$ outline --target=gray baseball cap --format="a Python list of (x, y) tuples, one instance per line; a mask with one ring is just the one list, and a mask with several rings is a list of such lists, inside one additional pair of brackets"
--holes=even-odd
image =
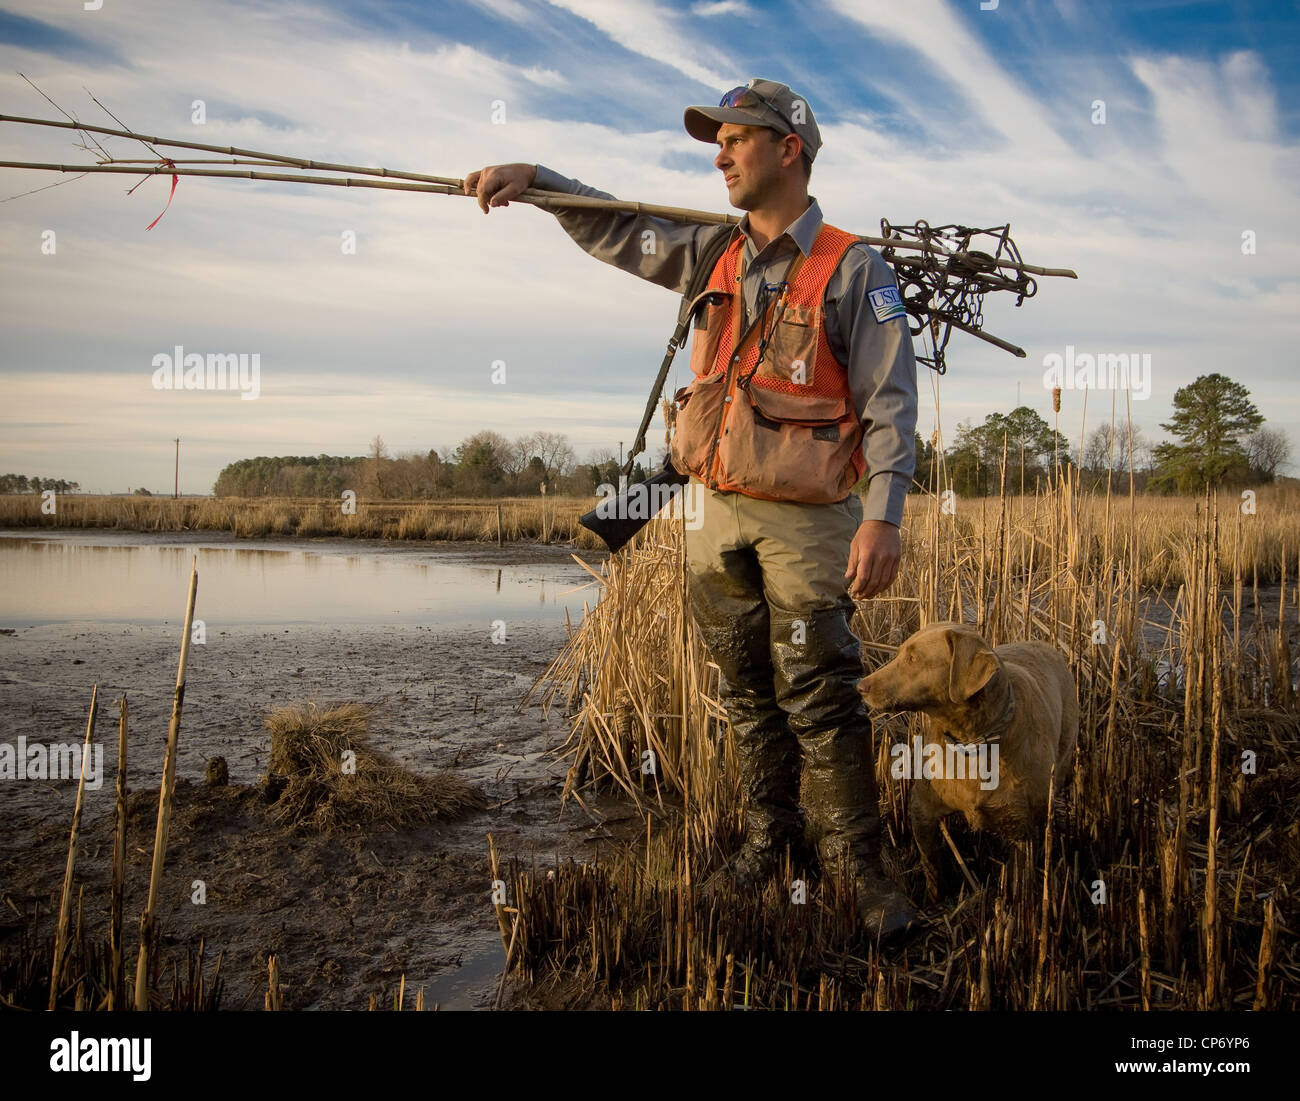
[(803, 150), (811, 163), (821, 145), (820, 133), (811, 108), (803, 97), (796, 95), (787, 85), (759, 78), (755, 78), (725, 94), (718, 107), (692, 106), (685, 109), (684, 122), (687, 132), (698, 140), (709, 143), (716, 142), (718, 128), (724, 123), (764, 126), (775, 130), (781, 135), (793, 133), (802, 138)]

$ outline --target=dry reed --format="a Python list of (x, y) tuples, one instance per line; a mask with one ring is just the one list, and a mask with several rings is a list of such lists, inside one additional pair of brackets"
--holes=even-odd
[[(1300, 1004), (1300, 944), (1284, 919), (1300, 859), (1300, 717), (1296, 713), (1294, 645), (1300, 523), (1281, 489), (1252, 515), (1212, 498), (1159, 500), (1120, 510), (1065, 481), (1050, 493), (959, 504), (954, 516), (930, 494), (908, 502), (903, 568), (889, 595), (861, 606), (855, 619), (867, 670), (887, 661), (898, 644), (926, 622), (956, 618), (973, 624), (993, 643), (1030, 638), (1050, 641), (1067, 654), (1079, 686), (1081, 728), (1076, 770), (1056, 799), (1057, 811), (1038, 858), (954, 821), (954, 836), (977, 885), (925, 910), (920, 931), (887, 952), (859, 943), (848, 917), (835, 917), (834, 884), (810, 892), (807, 906), (789, 904), (789, 882), (804, 872), (790, 866), (761, 900), (738, 900), (720, 910), (701, 906), (685, 888), (687, 848), (695, 881), (736, 847), (741, 822), (734, 754), (711, 667), (682, 605), (682, 537), (671, 521), (656, 521), (627, 553), (602, 564), (602, 596), (534, 691), (573, 713), (567, 797), (602, 786), (624, 793), (645, 815), (650, 843), (598, 866), (558, 863), (545, 874), (511, 864), (518, 908), (514, 971), (532, 981), (560, 982), (573, 1004), (728, 1007), (732, 997), (772, 1008), (1294, 1008)], [(908, 784), (888, 776), (888, 745), (920, 731), (911, 715), (875, 725), (887, 862), (917, 901), (922, 884), (905, 812)], [(1281, 580), (1280, 591), (1259, 590), (1268, 577)]]

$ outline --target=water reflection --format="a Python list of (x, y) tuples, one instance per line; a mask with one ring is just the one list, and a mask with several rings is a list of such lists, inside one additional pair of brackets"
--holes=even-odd
[(553, 562), (512, 566), (478, 565), (439, 559), (439, 551), (357, 553), (352, 550), (229, 547), (220, 545), (115, 543), (110, 535), (33, 537), (0, 534), (0, 625), (10, 627), (87, 620), (148, 624), (181, 619), (192, 556), (198, 555), (198, 619), (227, 624), (292, 623), (396, 623), (412, 625), (445, 625), (564, 618), (566, 607), (575, 622), (581, 619), (584, 590), (572, 591), (590, 578), (573, 563)]

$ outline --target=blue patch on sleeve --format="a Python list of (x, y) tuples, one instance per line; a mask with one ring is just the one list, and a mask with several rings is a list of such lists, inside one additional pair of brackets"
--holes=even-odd
[(877, 321), (881, 323), (904, 316), (906, 312), (902, 302), (898, 289), (895, 285), (888, 285), (873, 289), (868, 289), (867, 296), (873, 309)]

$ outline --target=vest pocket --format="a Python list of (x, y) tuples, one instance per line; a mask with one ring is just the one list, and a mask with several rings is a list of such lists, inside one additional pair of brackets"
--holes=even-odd
[(696, 324), (692, 331), (692, 346), (690, 364), (692, 372), (698, 376), (706, 376), (713, 372), (731, 298), (729, 298), (720, 306), (705, 304), (696, 315)]
[(797, 385), (812, 386), (814, 379), (813, 375), (817, 346), (817, 337), (821, 323), (818, 309), (790, 304), (784, 308), (782, 315), (776, 325), (758, 374), (763, 376), (779, 378)]
[(753, 495), (812, 503), (831, 503), (843, 499), (858, 478), (853, 453), (861, 447), (862, 429), (848, 399), (830, 396), (791, 394), (750, 385), (739, 395), (720, 448), (727, 482)]
[(678, 407), (670, 451), (673, 466), (681, 474), (693, 473), (702, 479), (707, 479), (707, 469), (726, 389), (726, 372), (720, 371), (696, 379), (689, 385), (677, 391), (673, 398)]

